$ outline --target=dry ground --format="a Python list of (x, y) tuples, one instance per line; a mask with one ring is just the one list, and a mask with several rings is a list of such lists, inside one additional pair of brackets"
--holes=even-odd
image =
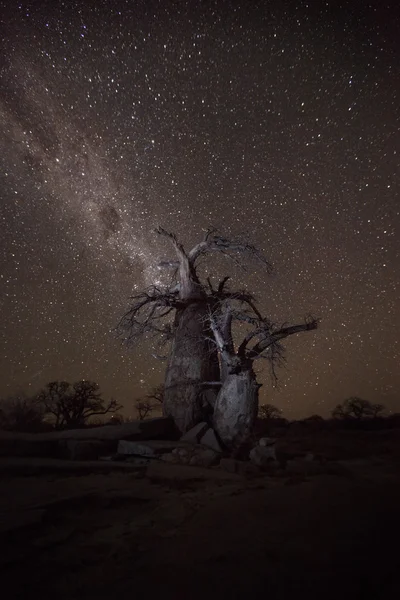
[(344, 460), (336, 473), (301, 477), (262, 477), (248, 480), (221, 471), (155, 464), (146, 471), (128, 465), (4, 459), (0, 461), (1, 493), (0, 501), (1, 579), (4, 598), (109, 599), (158, 598), (180, 600), (244, 599), (258, 594), (269, 599), (315, 598), (322, 599), (372, 598), (382, 600), (400, 597), (400, 554), (398, 550), (400, 531), (400, 475), (395, 461), (384, 458)]

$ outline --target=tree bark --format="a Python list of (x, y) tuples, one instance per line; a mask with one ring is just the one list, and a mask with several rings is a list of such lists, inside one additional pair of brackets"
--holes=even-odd
[(247, 441), (251, 434), (254, 427), (258, 411), (258, 391), (259, 389), (253, 369), (250, 367), (242, 370), (237, 373), (229, 373), (225, 378), (223, 382), (215, 404), (213, 419), (213, 426), (223, 444), (228, 448), (233, 449), (238, 448)]
[(208, 309), (206, 299), (190, 302), (186, 307), (177, 310), (174, 327), (174, 337), (167, 367), (165, 381), (165, 394), (163, 406), (164, 415), (172, 417), (178, 428), (183, 434), (200, 422), (209, 419), (218, 393), (218, 388), (214, 386), (207, 387), (207, 381), (214, 382), (220, 379), (217, 349), (210, 339), (212, 335), (207, 324)]

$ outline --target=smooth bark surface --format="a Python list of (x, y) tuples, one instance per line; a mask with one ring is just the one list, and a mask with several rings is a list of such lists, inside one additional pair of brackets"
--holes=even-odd
[(207, 386), (207, 381), (214, 382), (219, 380), (219, 369), (217, 349), (212, 344), (209, 339), (210, 335), (206, 322), (207, 306), (204, 301), (198, 301), (187, 305), (184, 309), (178, 310), (176, 315), (174, 336), (165, 378), (165, 394), (163, 406), (164, 415), (172, 417), (178, 428), (181, 432), (186, 432), (200, 422), (208, 419), (218, 391), (215, 386)]
[(252, 432), (257, 415), (258, 409), (258, 392), (259, 386), (256, 381), (254, 372), (251, 368), (237, 373), (232, 373), (227, 375), (216, 400), (213, 419), (213, 426), (223, 444), (228, 448), (238, 448), (248, 439)]

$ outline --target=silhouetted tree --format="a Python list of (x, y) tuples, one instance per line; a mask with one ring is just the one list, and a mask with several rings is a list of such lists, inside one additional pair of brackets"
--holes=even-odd
[(164, 384), (159, 384), (150, 391), (146, 396), (146, 400), (148, 400), (152, 403), (154, 408), (158, 407), (157, 406), (157, 405), (162, 407), (164, 400), (165, 391), (165, 387)]
[(281, 417), (282, 413), (282, 411), (277, 407), (271, 404), (266, 403), (268, 404), (261, 405), (259, 406), (258, 415), (261, 419), (269, 420), (272, 419)]
[(386, 409), (383, 404), (375, 404), (355, 396), (346, 399), (342, 404), (338, 404), (332, 411), (332, 417), (335, 419), (352, 419), (361, 420), (365, 418), (377, 418), (378, 415)]
[(105, 402), (102, 397), (97, 383), (90, 381), (83, 380), (72, 384), (64, 381), (56, 381), (48, 383), (44, 389), (38, 394), (37, 399), (40, 404), (44, 407), (44, 412), (54, 417), (56, 428), (67, 428), (80, 427), (86, 424), (91, 417), (102, 415), (119, 411), (123, 407), (116, 402), (113, 398), (109, 402)]
[(135, 406), (136, 410), (139, 420), (143, 420), (152, 413), (153, 409), (153, 405), (152, 404), (149, 400), (145, 399), (139, 399), (135, 401)]
[(38, 431), (42, 429), (44, 412), (42, 408), (35, 398), (28, 397), (24, 394), (16, 394), (5, 399), (0, 400), (0, 428), (5, 430), (25, 432)]

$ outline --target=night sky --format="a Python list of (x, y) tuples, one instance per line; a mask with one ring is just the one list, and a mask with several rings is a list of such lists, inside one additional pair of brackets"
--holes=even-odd
[(239, 286), (245, 285), (258, 296), (261, 311), (276, 322), (301, 321), (309, 313), (322, 318), (319, 331), (287, 339), (287, 368), (280, 371), (280, 389), (272, 389), (267, 369), (257, 361), (262, 402), (274, 402), (289, 417), (328, 413), (335, 404), (354, 394), (400, 411), (399, 329), (400, 253), (399, 150), (400, 29), (397, 2), (269, 1), (134, 0), (130, 1), (20, 1), (0, 2), (2, 23), (0, 113), (1, 130), (0, 243), (0, 396), (23, 390), (30, 394), (52, 379), (95, 379), (105, 394), (125, 403), (125, 414), (133, 414), (133, 400), (162, 381), (165, 364), (152, 358), (152, 349), (146, 342), (129, 351), (112, 331), (127, 307), (128, 296), (162, 277), (155, 265), (172, 254), (167, 242), (153, 233), (157, 225), (173, 231), (190, 247), (213, 225), (228, 236), (245, 232), (274, 265), (273, 277), (252, 263), (246, 273), (212, 257), (209, 273), (219, 277), (231, 272)]

